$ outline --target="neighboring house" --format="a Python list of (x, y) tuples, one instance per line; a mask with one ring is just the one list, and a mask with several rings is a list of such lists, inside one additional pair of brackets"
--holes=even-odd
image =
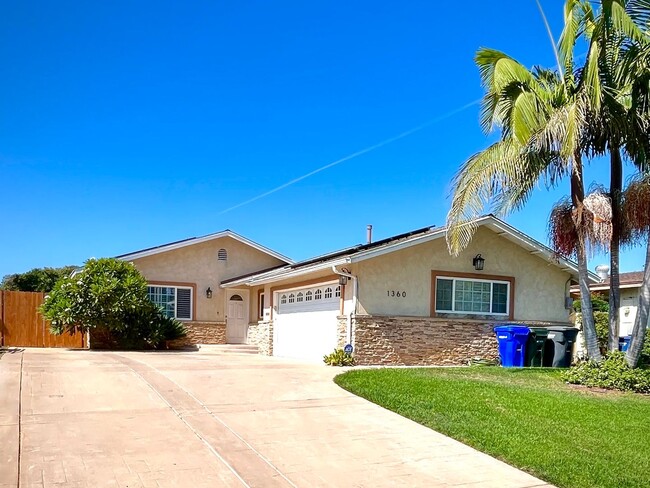
[(148, 289), (150, 298), (164, 309), (168, 315), (184, 322), (188, 330), (187, 343), (197, 344), (224, 343), (246, 343), (249, 320), (257, 320), (256, 297), (250, 298), (248, 290), (228, 290), (220, 287), (220, 283), (229, 278), (291, 263), (290, 259), (230, 231), (226, 230), (210, 235), (192, 238), (118, 256), (122, 260), (132, 262), (150, 283)]
[[(569, 325), (568, 299), (571, 282), (577, 280), (577, 265), (554, 254), (552, 250), (493, 216), (477, 219), (478, 229), (468, 248), (458, 257), (450, 257), (445, 240), (446, 228), (429, 227), (379, 241), (353, 247), (297, 263), (284, 264), (265, 271), (256, 270), (221, 281), (225, 301), (239, 296), (246, 304), (250, 299), (251, 320), (248, 326), (246, 342), (257, 345), (261, 353), (317, 361), (336, 347), (352, 344), (359, 364), (463, 364), (475, 357), (492, 358), (498, 356), (493, 326), (502, 323), (513, 322), (534, 325)], [(598, 277), (592, 273), (590, 279), (597, 283)], [(145, 272), (148, 277), (155, 267)]]
[[(621, 337), (631, 335), (636, 317), (638, 305), (639, 295), (644, 273), (643, 271), (634, 271), (636, 272), (620, 273), (619, 277), (620, 283), (620, 297), (621, 301), (620, 312), (620, 325), (619, 334)], [(610, 284), (609, 276), (603, 281), (590, 285), (590, 290), (595, 293), (603, 294), (606, 301), (608, 296)], [(574, 298), (580, 299), (580, 292), (578, 286), (571, 286), (571, 293)]]

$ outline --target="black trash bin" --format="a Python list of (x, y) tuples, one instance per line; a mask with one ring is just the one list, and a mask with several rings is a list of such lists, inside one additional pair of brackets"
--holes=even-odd
[(529, 327), (530, 333), (527, 340), (525, 366), (532, 367), (542, 367), (543, 363), (545, 344), (549, 330), (547, 328), (535, 327)]
[(571, 364), (573, 348), (579, 330), (577, 328), (560, 326), (547, 327), (548, 331), (547, 339), (545, 343), (543, 361), (543, 365), (549, 367), (569, 367)]

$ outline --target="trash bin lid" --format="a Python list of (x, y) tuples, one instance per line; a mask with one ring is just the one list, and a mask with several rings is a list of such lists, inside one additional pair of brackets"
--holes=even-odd
[(509, 332), (514, 334), (523, 335), (528, 335), (530, 332), (529, 328), (523, 325), (517, 324), (507, 324), (503, 325), (494, 327), (494, 332)]
[(552, 331), (560, 331), (564, 332), (567, 331), (571, 331), (578, 330), (577, 328), (568, 326), (549, 326), (545, 328)]
[(542, 327), (529, 327), (531, 334), (532, 335), (542, 337), (547, 337), (548, 333), (549, 333), (549, 329)]

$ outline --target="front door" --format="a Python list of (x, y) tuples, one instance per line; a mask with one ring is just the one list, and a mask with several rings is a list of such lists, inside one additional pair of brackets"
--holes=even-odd
[(247, 339), (248, 319), (248, 291), (233, 291), (228, 297), (226, 322), (227, 326), (226, 330), (227, 342), (233, 344), (241, 344), (246, 343)]

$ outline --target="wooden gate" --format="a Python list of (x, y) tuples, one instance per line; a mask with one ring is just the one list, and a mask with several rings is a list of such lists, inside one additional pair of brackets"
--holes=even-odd
[(84, 348), (84, 335), (79, 332), (71, 335), (66, 333), (61, 335), (54, 335), (49, 332), (49, 324), (39, 313), (37, 309), (44, 301), (45, 293), (7, 291), (0, 291), (0, 317), (1, 345), (7, 347), (43, 347)]

